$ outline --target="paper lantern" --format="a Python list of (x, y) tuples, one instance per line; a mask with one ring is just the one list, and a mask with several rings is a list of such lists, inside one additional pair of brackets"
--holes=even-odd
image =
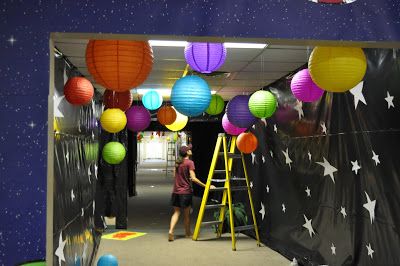
[(254, 124), (257, 120), (257, 118), (250, 112), (248, 104), (250, 96), (246, 95), (237, 95), (228, 102), (226, 109), (227, 116), (229, 121), (234, 125), (238, 127), (245, 128), (247, 128)]
[(151, 115), (150, 113), (145, 107), (141, 106), (133, 106), (126, 111), (127, 121), (127, 126), (130, 130), (134, 132), (141, 131), (145, 130), (150, 124), (151, 120)]
[(150, 90), (143, 96), (142, 101), (143, 105), (149, 110), (154, 110), (158, 109), (161, 105), (163, 101), (163, 99), (161, 95), (156, 91), (154, 90)]
[(176, 119), (173, 123), (169, 125), (165, 125), (169, 130), (174, 131), (178, 131), (183, 129), (186, 125), (188, 121), (188, 117), (182, 114), (175, 110), (176, 112)]
[(225, 106), (223, 98), (219, 95), (217, 94), (215, 94), (211, 96), (211, 100), (209, 105), (207, 109), (206, 108), (206, 113), (210, 114), (211, 115), (217, 115), (221, 113), (224, 109), (224, 105)]
[(367, 64), (365, 54), (361, 48), (347, 47), (315, 47), (311, 54), (308, 64), (310, 74), (315, 84), (325, 91), (334, 92), (345, 92), (355, 87), (363, 78), (366, 72)]
[(210, 103), (211, 97), (211, 92), (209, 87), (206, 81), (201, 78), (197, 76), (186, 76), (178, 80), (177, 80), (173, 86), (171, 93), (171, 101), (177, 111), (187, 116), (197, 116), (201, 114), (207, 109)]
[(152, 49), (147, 41), (112, 40), (90, 40), (86, 49), (86, 63), (88, 70), (97, 83), (108, 89), (120, 92), (127, 91), (138, 86), (144, 82), (151, 71), (153, 63), (153, 54)]
[(157, 118), (160, 124), (165, 125), (169, 125), (173, 123), (176, 119), (177, 115), (175, 109), (172, 107), (167, 105), (160, 108), (157, 113)]
[(102, 152), (102, 156), (105, 161), (110, 164), (118, 164), (125, 158), (126, 152), (125, 148), (121, 143), (117, 142), (108, 142), (103, 148)]
[(110, 90), (106, 90), (104, 93), (103, 98), (103, 102), (105, 106), (106, 109), (111, 108), (118, 108), (122, 110), (123, 111), (125, 111), (131, 107), (133, 99), (132, 96), (131, 92), (129, 90), (124, 92), (117, 92)]
[(258, 141), (255, 135), (250, 132), (242, 132), (238, 137), (236, 143), (237, 147), (242, 153), (249, 154), (256, 150), (256, 149), (258, 145)]
[(110, 254), (107, 254), (100, 257), (97, 263), (97, 266), (118, 266), (118, 262), (115, 256), (114, 256)]
[(124, 129), (127, 123), (127, 118), (125, 114), (121, 109), (116, 108), (112, 108), (104, 111), (101, 116), (100, 121), (102, 128), (106, 131), (110, 133), (116, 133)]
[(69, 79), (68, 80), (64, 86), (64, 94), (67, 101), (73, 105), (84, 105), (88, 104), (92, 100), (94, 93), (94, 89), (90, 81), (83, 77), (73, 77)]
[(299, 100), (305, 102), (312, 102), (316, 101), (320, 99), (324, 92), (324, 91), (315, 84), (311, 78), (310, 74), (308, 69), (303, 69), (295, 74), (292, 79), (291, 82), (291, 90), (294, 96)]
[(248, 104), (250, 112), (256, 117), (261, 118), (268, 118), (272, 116), (276, 110), (277, 102), (275, 97), (271, 92), (267, 91), (260, 90), (252, 94), (249, 100)]
[(236, 136), (240, 134), (246, 130), (246, 128), (243, 128), (237, 127), (231, 123), (229, 121), (226, 113), (225, 113), (222, 119), (222, 126), (226, 133), (232, 135)]
[(226, 54), (227, 52), (225, 47), (223, 43), (201, 43), (196, 42), (192, 43), (188, 43), (185, 48), (184, 52), (186, 61), (191, 67), (193, 69), (199, 72), (204, 73), (210, 73), (220, 68), (223, 64), (226, 58)]

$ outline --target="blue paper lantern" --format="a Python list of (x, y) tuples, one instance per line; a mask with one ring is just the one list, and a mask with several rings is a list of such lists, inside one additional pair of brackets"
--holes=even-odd
[(97, 263), (97, 266), (118, 266), (118, 262), (116, 257), (110, 254), (107, 254), (100, 257)]
[(211, 92), (209, 87), (206, 81), (201, 78), (197, 76), (185, 76), (175, 82), (171, 92), (171, 101), (176, 110), (182, 114), (188, 116), (197, 116), (203, 113), (208, 107), (210, 103), (211, 99)]
[(154, 110), (158, 109), (161, 105), (163, 101), (163, 99), (161, 95), (156, 91), (155, 90), (151, 90), (144, 94), (144, 95), (142, 99), (142, 102), (146, 109), (150, 110)]

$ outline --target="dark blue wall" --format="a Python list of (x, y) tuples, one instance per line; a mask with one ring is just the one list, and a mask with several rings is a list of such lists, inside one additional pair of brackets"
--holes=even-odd
[(359, 0), (349, 5), (319, 5), (306, 0), (222, 1), (177, 1), (96, 1), (17, 1), (3, 0), (0, 5), (0, 34), (1, 38), (0, 61), (0, 120), (2, 129), (0, 133), (0, 215), (1, 219), (0, 236), (0, 264), (8, 265), (18, 261), (40, 258), (45, 256), (45, 215), (47, 135), (47, 103), (49, 72), (49, 40), (50, 32), (89, 32), (207, 36), (285, 38), (294, 39), (317, 39), (371, 41), (400, 41), (400, 2), (396, 0), (391, 1)]

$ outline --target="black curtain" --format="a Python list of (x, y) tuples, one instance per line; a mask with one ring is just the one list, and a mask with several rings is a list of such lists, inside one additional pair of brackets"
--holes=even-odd
[[(399, 235), (400, 215), (398, 211), (400, 200), (400, 159), (397, 155), (400, 145), (400, 101), (400, 63), (395, 50), (365, 49), (368, 62), (368, 69), (363, 81), (358, 90), (362, 89), (362, 94), (353, 91), (344, 93), (325, 93), (320, 102), (299, 104), (292, 95), (290, 89), (290, 79), (282, 79), (267, 88), (277, 96), (279, 106), (274, 116), (265, 123), (260, 120), (251, 131), (257, 135), (259, 143), (257, 150), (251, 155), (246, 155), (246, 163), (253, 186), (252, 190), (259, 230), (262, 242), (279, 252), (291, 260), (295, 260), (302, 265), (400, 265), (400, 240)], [(251, 231), (248, 235), (255, 236)]]

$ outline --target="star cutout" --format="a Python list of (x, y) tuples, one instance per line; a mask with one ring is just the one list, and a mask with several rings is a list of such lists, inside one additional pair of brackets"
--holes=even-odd
[(250, 186), (251, 190), (253, 187), (253, 183), (254, 182), (250, 181)]
[(363, 102), (366, 106), (367, 105), (366, 101), (362, 92), (363, 86), (364, 81), (362, 81), (352, 89), (350, 91), (352, 95), (353, 93), (354, 99), (354, 104), (356, 110), (359, 101)]
[(310, 162), (312, 160), (312, 156), (309, 150), (308, 153), (308, 157)]
[(358, 165), (358, 161), (356, 160), (357, 161), (352, 162), (354, 161), (351, 161), (352, 167), (352, 171), (353, 171), (357, 174), (358, 174), (358, 170), (361, 169), (360, 165)]
[(270, 188), (267, 184), (266, 189), (268, 194), (270, 190)]
[(284, 151), (281, 152), (284, 154), (285, 158), (285, 163), (289, 165), (290, 171), (291, 169), (291, 165), (292, 161), (289, 156), (288, 148), (287, 147), (286, 152)]
[(12, 34), (11, 37), (7, 40), (11, 45), (12, 47), (16, 41), (17, 41)]
[(286, 208), (284, 202), (282, 205), (282, 210), (285, 214), (286, 211)]
[(323, 122), (319, 125), (322, 127), (322, 132), (326, 135), (327, 134), (327, 130), (325, 122)]
[(334, 183), (335, 183), (334, 177), (333, 173), (337, 171), (337, 169), (330, 164), (325, 158), (323, 156), (324, 162), (315, 162), (318, 164), (324, 167), (324, 176), (329, 175)]
[(347, 215), (345, 208), (346, 207), (342, 207), (341, 205), (341, 211), (340, 212), (343, 216), (344, 220)]
[(379, 155), (375, 154), (375, 153), (372, 149), (373, 155), (372, 159), (375, 161), (376, 167), (379, 163), (380, 165)]
[(255, 130), (256, 129), (256, 125), (254, 125), (251, 127)]
[(395, 107), (393, 103), (394, 96), (391, 96), (389, 93), (389, 91), (387, 91), (387, 97), (383, 99), (385, 99), (387, 101), (388, 105), (388, 109), (390, 109), (390, 107), (394, 107), (393, 108)]
[(367, 199), (367, 203), (363, 204), (363, 207), (368, 210), (370, 217), (371, 224), (373, 223), (375, 216), (375, 210), (376, 200), (371, 201), (371, 200), (367, 192), (365, 192)]
[(303, 224), (303, 227), (307, 229), (309, 232), (311, 239), (312, 237), (312, 235), (315, 234), (314, 230), (312, 226), (312, 219), (308, 220), (308, 219), (305, 215), (304, 213), (303, 215), (305, 220), (305, 224)]
[(370, 243), (367, 245), (366, 246), (368, 252), (368, 256), (370, 256), (372, 260), (374, 251), (372, 248)]
[(275, 132), (276, 134), (277, 132), (277, 127), (275, 123), (273, 127)]
[(64, 116), (60, 109), (59, 110), (59, 106), (61, 102), (65, 97), (66, 96), (57, 97), (55, 94), (53, 98), (54, 102), (54, 117), (64, 117)]
[(290, 266), (298, 266), (298, 262), (296, 258), (293, 258), (293, 259), (290, 264)]
[(274, 156), (272, 150), (270, 150), (270, 155), (273, 159)]
[(264, 123), (264, 126), (267, 126), (267, 123), (265, 118), (261, 118), (263, 119), (259, 119)]
[(305, 192), (307, 193), (307, 197), (311, 197), (311, 193), (310, 195), (311, 191), (307, 185)]
[(262, 216), (262, 221), (264, 219), (265, 213), (265, 208), (262, 202), (261, 203), (261, 210), (259, 212)]
[(254, 165), (256, 161), (255, 158), (256, 160), (256, 156), (253, 152), (251, 153), (252, 159), (252, 164)]
[(74, 201), (75, 197), (73, 189), (71, 189), (71, 200)]
[(302, 102), (298, 100), (297, 100), (296, 104), (294, 108), (298, 113), (299, 119), (300, 120), (302, 119), (300, 118), (304, 116), (304, 113), (302, 107)]
[(332, 255), (336, 255), (336, 248), (332, 242), (331, 251), (332, 251)]
[(66, 244), (67, 240), (62, 241), (62, 233), (61, 231), (59, 238), (59, 243), (57, 248), (55, 252), (55, 256), (59, 257), (58, 258), (58, 262), (60, 266), (61, 265), (61, 261), (64, 261), (65, 263), (64, 248)]

